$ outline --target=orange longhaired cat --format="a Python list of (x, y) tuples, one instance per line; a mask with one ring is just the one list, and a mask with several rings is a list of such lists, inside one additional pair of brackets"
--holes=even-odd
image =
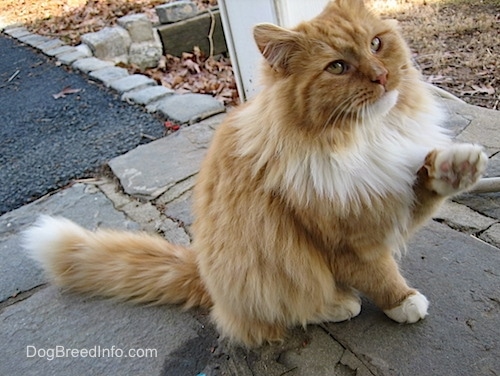
[(222, 335), (250, 347), (282, 339), (288, 327), (328, 321), (335, 322), (351, 319), (361, 311), (359, 292), (368, 297), (392, 319), (402, 323), (414, 323), (427, 315), (428, 302), (424, 295), (409, 286), (400, 273), (395, 259), (409, 235), (427, 220), (445, 198), (471, 187), (485, 170), (487, 157), (478, 145), (455, 144), (439, 125), (443, 115), (410, 59), (410, 54), (394, 21), (382, 20), (366, 8), (362, 0), (338, 0), (330, 3), (319, 16), (290, 30), (267, 24), (257, 25), (254, 30), (255, 40), (264, 58), (262, 91), (251, 101), (230, 113), (217, 131), (199, 175), (194, 194), (194, 239), (190, 248), (171, 244), (159, 236), (137, 233), (102, 230), (88, 231), (65, 219), (44, 217), (25, 234), (26, 246), (43, 265), (56, 284), (73, 291), (140, 302), (167, 303), (209, 307), (213, 319)]

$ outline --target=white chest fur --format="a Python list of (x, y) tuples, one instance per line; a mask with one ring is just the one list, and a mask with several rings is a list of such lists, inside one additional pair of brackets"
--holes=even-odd
[(354, 204), (369, 203), (371, 198), (394, 194), (412, 197), (410, 192), (418, 170), (423, 164), (428, 151), (450, 144), (450, 138), (442, 128), (437, 125), (441, 117), (439, 109), (435, 108), (414, 118), (401, 115), (396, 110), (383, 117), (361, 125), (357, 130), (356, 143), (352, 148), (338, 152), (332, 151), (327, 153), (314, 150), (298, 153), (296, 158), (292, 158), (288, 161), (284, 178), (286, 186), (294, 190), (305, 198), (312, 194), (331, 199), (337, 202)]

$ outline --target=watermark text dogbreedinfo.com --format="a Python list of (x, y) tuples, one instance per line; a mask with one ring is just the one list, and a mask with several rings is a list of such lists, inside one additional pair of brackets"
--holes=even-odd
[(157, 358), (157, 349), (143, 349), (141, 348), (125, 350), (115, 346), (107, 347), (96, 346), (89, 348), (83, 348), (79, 349), (75, 348), (67, 348), (64, 346), (59, 345), (51, 348), (38, 348), (32, 345), (28, 345), (26, 348), (26, 354), (27, 358), (44, 358), (51, 361), (57, 358)]

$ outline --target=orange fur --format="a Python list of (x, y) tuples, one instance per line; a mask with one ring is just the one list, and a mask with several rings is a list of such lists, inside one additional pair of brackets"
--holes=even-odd
[(438, 125), (442, 114), (411, 63), (408, 50), (395, 23), (381, 20), (365, 8), (361, 0), (338, 0), (329, 4), (319, 16), (290, 30), (267, 24), (257, 25), (254, 31), (256, 42), (264, 57), (262, 93), (230, 114), (218, 129), (200, 172), (194, 194), (194, 240), (190, 249), (172, 245), (162, 239), (148, 235), (105, 231), (89, 232), (65, 221), (48, 219), (27, 233), (28, 244), (58, 284), (72, 290), (139, 301), (211, 306), (213, 318), (222, 335), (249, 346), (282, 339), (287, 327), (325, 321), (341, 321), (356, 316), (360, 310), (359, 291), (371, 299), (392, 318), (401, 322), (413, 322), (426, 316), (427, 300), (408, 285), (399, 272), (395, 258), (410, 234), (427, 219), (448, 194), (457, 192), (446, 185), (451, 178), (466, 182), (460, 190), (474, 183), (484, 169), (485, 157), (479, 148), (468, 144), (453, 150), (448, 136)]

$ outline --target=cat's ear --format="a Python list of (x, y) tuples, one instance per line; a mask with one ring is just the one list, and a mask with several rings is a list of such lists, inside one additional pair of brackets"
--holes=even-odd
[(330, 3), (336, 2), (339, 3), (340, 6), (347, 7), (351, 7), (364, 8), (365, 6), (365, 1), (363, 0), (331, 0)]
[(365, 8), (365, 1), (363, 0), (330, 0), (327, 4), (325, 8), (326, 11), (340, 7), (340, 8), (351, 9), (361, 9)]
[(394, 29), (399, 29), (399, 21), (395, 19), (384, 19), (383, 22), (387, 25)]
[(283, 28), (272, 24), (266, 23), (255, 25), (253, 32), (256, 43), (260, 51), (265, 58), (274, 70), (285, 73), (288, 72), (290, 58), (297, 52), (300, 50), (301, 33)]

